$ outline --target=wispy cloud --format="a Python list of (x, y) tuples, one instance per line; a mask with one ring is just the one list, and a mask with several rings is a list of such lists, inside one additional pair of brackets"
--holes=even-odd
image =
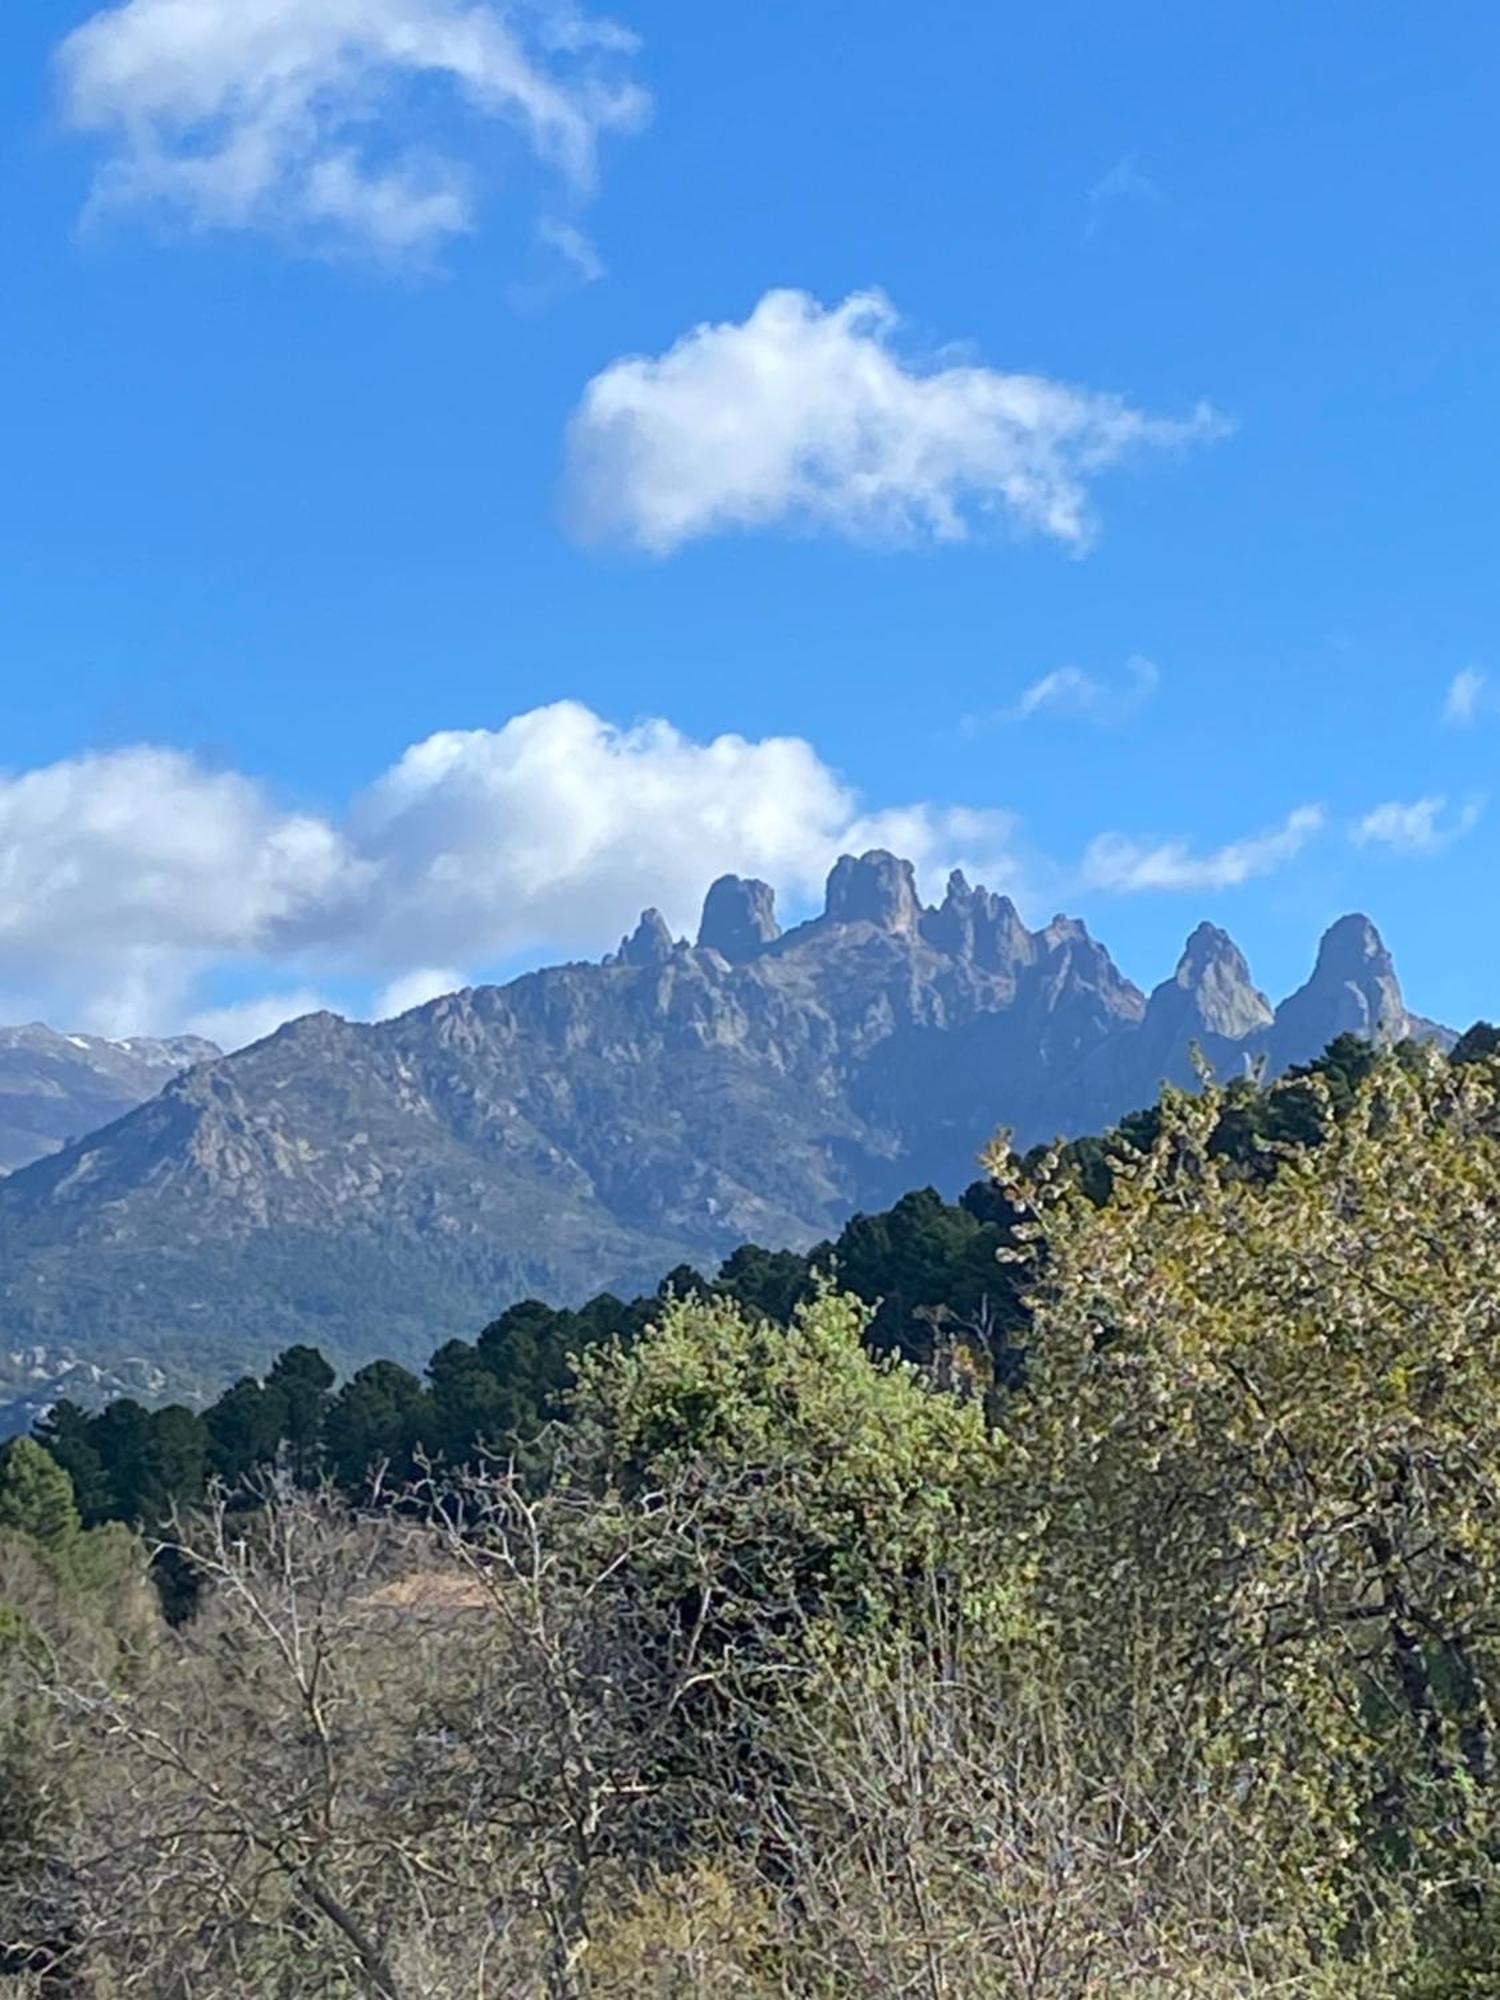
[(173, 213), (195, 228), (264, 228), (321, 249), (354, 248), (391, 258), (426, 252), (476, 225), (476, 176), (452, 150), (453, 120), (434, 117), (441, 91), (468, 121), (499, 121), (520, 134), (533, 158), (577, 201), (594, 188), (600, 137), (642, 123), (648, 100), (627, 72), (634, 39), (607, 21), (590, 21), (561, 0), (541, 0), (524, 10), (489, 0), (126, 0), (98, 11), (64, 39), (57, 55), (65, 116), (76, 129), (97, 135), (113, 148), (95, 182), (91, 211), (143, 206)]
[(1085, 231), (1086, 238), (1093, 238), (1102, 226), (1109, 211), (1123, 204), (1159, 205), (1163, 199), (1163, 191), (1157, 182), (1142, 169), (1137, 154), (1127, 153), (1119, 158), (1091, 188), (1088, 197), (1088, 219)]
[(1485, 713), (1500, 707), (1489, 687), (1487, 674), (1471, 666), (1456, 673), (1448, 685), (1442, 710), (1442, 719), (1447, 725), (1458, 728), (1470, 727)]
[(1022, 723), (1044, 714), (1106, 726), (1120, 724), (1151, 700), (1161, 684), (1161, 674), (1153, 661), (1135, 654), (1127, 661), (1123, 681), (1113, 685), (1072, 665), (1053, 670), (1031, 683), (1011, 706), (983, 715), (968, 715), (961, 724), (966, 734), (978, 734), (989, 728)]
[(1294, 859), (1323, 828), (1326, 816), (1319, 806), (1303, 806), (1291, 812), (1279, 827), (1199, 853), (1186, 840), (1145, 841), (1116, 833), (1103, 834), (1091, 842), (1084, 857), (1082, 876), (1087, 887), (1126, 893), (1149, 891), (1214, 891), (1232, 887), (1268, 873)]
[(745, 321), (699, 325), (660, 356), (618, 359), (590, 382), (570, 427), (571, 484), (577, 522), (585, 536), (618, 540), (659, 556), (713, 533), (780, 526), (821, 528), (855, 539), (963, 540), (982, 525), (999, 523), (1083, 550), (1093, 536), (1092, 486), (1102, 471), (1147, 451), (1179, 448), (1222, 436), (1230, 426), (1204, 403), (1181, 419), (1149, 415), (1115, 395), (989, 367), (911, 363), (896, 350), (897, 314), (881, 293), (864, 291), (829, 309), (799, 290), (767, 292)]
[(545, 217), (537, 229), (538, 240), (558, 253), (584, 284), (595, 283), (605, 275), (604, 263), (591, 239), (576, 224)]
[(1481, 801), (1472, 800), (1450, 812), (1446, 796), (1432, 795), (1406, 803), (1389, 800), (1363, 815), (1351, 828), (1351, 838), (1358, 847), (1380, 849), (1393, 856), (1416, 857), (1437, 854), (1476, 826), (1483, 809)]

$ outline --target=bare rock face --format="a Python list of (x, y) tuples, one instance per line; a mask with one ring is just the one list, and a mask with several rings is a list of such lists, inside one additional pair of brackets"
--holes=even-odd
[(970, 886), (962, 871), (955, 869), (949, 878), (943, 903), (936, 909), (922, 913), (922, 933), (936, 946), (953, 957), (968, 959), (993, 970), (1012, 970), (1035, 961), (1037, 943), (1022, 922), (1013, 902), (1006, 896)]
[(712, 884), (705, 899), (697, 941), (700, 948), (713, 949), (732, 964), (747, 961), (782, 934), (775, 913), (774, 890), (765, 882), (726, 874)]
[(976, 1154), (1001, 1124), (1022, 1144), (1104, 1127), (1155, 1096), (1163, 1076), (1191, 1083), (1194, 1042), (1225, 1076), (1262, 1057), (1279, 1067), (1315, 1057), (1335, 1033), (1422, 1031), (1404, 1008), (1388, 954), (1365, 919), (1344, 920), (1326, 937), (1312, 980), (1273, 1017), (1238, 950), (1222, 931), (1202, 925), (1149, 1003), (1081, 922), (1064, 916), (1031, 931), (1008, 899), (955, 874), (937, 908), (923, 908), (909, 863), (877, 850), (833, 867), (824, 914), (780, 934), (767, 886), (726, 876), (709, 893), (695, 950), (651, 910), (604, 965), (570, 964), (454, 994), (369, 1027), (315, 1014), (232, 1056), (196, 1064), (126, 1116), (0, 1182), (0, 1320), (16, 1348), (71, 1346), (102, 1367), (145, 1354), (214, 1355), (226, 1380), (298, 1339), (348, 1366), (382, 1353), (422, 1361), (446, 1336), (472, 1333), (518, 1296), (575, 1301), (605, 1289), (629, 1296), (685, 1261), (708, 1270), (739, 1243), (801, 1247), (927, 1183), (953, 1195), (976, 1176)]
[(660, 912), (653, 907), (643, 913), (635, 932), (622, 941), (617, 956), (619, 963), (639, 967), (666, 964), (672, 957), (674, 945), (670, 931)]
[(1193, 1033), (1231, 1041), (1241, 1041), (1269, 1027), (1274, 1017), (1267, 997), (1254, 986), (1245, 956), (1223, 930), (1204, 922), (1190, 935), (1171, 981), (1156, 989), (1148, 1005), (1147, 1022), (1155, 1009), (1176, 1034)]
[(1362, 913), (1342, 917), (1323, 935), (1311, 978), (1277, 1008), (1271, 1044), (1273, 1064), (1278, 1070), (1312, 1058), (1338, 1036), (1348, 1032), (1380, 1043), (1393, 1043), (1427, 1026), (1408, 1013), (1392, 958), (1374, 924)]
[(839, 860), (828, 878), (825, 913), (828, 922), (841, 924), (868, 923), (882, 930), (907, 934), (916, 932), (922, 912), (911, 863), (882, 850), (873, 850), (858, 858), (846, 855)]

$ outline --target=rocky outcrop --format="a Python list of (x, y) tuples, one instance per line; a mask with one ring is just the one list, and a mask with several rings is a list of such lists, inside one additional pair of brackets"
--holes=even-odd
[(1191, 934), (1171, 980), (1156, 988), (1149, 1000), (1145, 1024), (1170, 1037), (1207, 1036), (1222, 1041), (1243, 1041), (1270, 1026), (1274, 1015), (1266, 996), (1254, 986), (1246, 959), (1231, 938), (1220, 928), (1203, 922)]
[(1426, 1026), (1408, 1013), (1392, 958), (1374, 924), (1363, 914), (1350, 914), (1337, 920), (1323, 936), (1311, 978), (1277, 1008), (1270, 1043), (1272, 1066), (1278, 1071), (1310, 1058), (1341, 1034), (1352, 1033), (1377, 1042), (1393, 1043)]
[(921, 921), (922, 934), (940, 950), (954, 957), (968, 959), (985, 968), (1005, 972), (1034, 962), (1037, 944), (1023, 923), (1013, 902), (1006, 896), (970, 886), (962, 871), (955, 870), (949, 878), (943, 902), (937, 909), (924, 912)]
[(714, 882), (706, 895), (697, 939), (698, 947), (714, 950), (733, 964), (753, 957), (782, 934), (775, 913), (775, 893), (767, 883), (727, 874)]
[(912, 864), (878, 849), (860, 857), (844, 856), (836, 864), (828, 880), (824, 919), (835, 924), (867, 923), (885, 931), (915, 934), (922, 914)]
[(644, 967), (664, 964), (673, 956), (674, 944), (670, 930), (660, 912), (653, 907), (643, 912), (636, 930), (621, 942), (616, 962), (637, 967)]

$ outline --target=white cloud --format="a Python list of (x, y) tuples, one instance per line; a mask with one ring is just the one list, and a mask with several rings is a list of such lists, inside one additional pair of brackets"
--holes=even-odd
[(71, 125), (112, 142), (112, 153), (96, 180), (91, 207), (160, 206), (199, 228), (270, 228), (323, 245), (352, 246), (392, 257), (422, 251), (474, 226), (476, 194), (470, 169), (442, 149), (453, 122), (437, 123), (432, 88), (440, 85), (471, 121), (497, 121), (520, 134), (531, 154), (577, 198), (593, 186), (600, 135), (641, 123), (647, 100), (624, 73), (633, 40), (606, 22), (590, 22), (553, 0), (520, 9), (486, 0), (127, 0), (99, 11), (66, 38), (58, 52), (65, 113)]
[(1296, 857), (1325, 824), (1322, 809), (1309, 805), (1292, 811), (1280, 827), (1198, 854), (1181, 840), (1147, 843), (1116, 833), (1101, 835), (1091, 842), (1084, 857), (1083, 878), (1088, 887), (1123, 892), (1154, 890), (1214, 891), (1236, 886), (1271, 871)]
[(545, 217), (537, 229), (538, 240), (558, 253), (584, 284), (595, 283), (605, 275), (605, 267), (595, 246), (587, 235), (574, 224)]
[[(1020, 865), (1018, 827), (1009, 812), (925, 802), (870, 806), (800, 737), (693, 739), (661, 719), (619, 728), (575, 701), (529, 710), (496, 729), (440, 732), (414, 745), (360, 793), (340, 819), (287, 809), (250, 776), (209, 770), (182, 752), (148, 747), (83, 757), (0, 779), (0, 1019), (37, 1018), (112, 1034), (190, 1028), (235, 1047), (324, 1004), (381, 1018), (523, 961), (595, 954), (612, 946), (648, 904), (660, 907), (674, 934), (693, 933), (708, 883), (728, 871), (772, 881), (789, 917), (819, 906), (826, 873), (840, 854), (884, 846), (912, 860), (929, 901), (952, 866), (1026, 900), (1028, 885), (1057, 887), (1059, 864), (1032, 854)], [(1304, 806), (1273, 831), (1200, 854), (1181, 841), (1150, 843), (1108, 833), (1089, 845), (1075, 888), (1221, 890), (1290, 861), (1323, 825), (1320, 810)], [(1439, 800), (1370, 814), (1371, 838), (1391, 842), (1398, 812), (1413, 815), (1406, 836), (1420, 842), (1427, 805), (1440, 832)]]
[(73, 759), (19, 775), (0, 775), (0, 989), (73, 1001), (72, 1023), (110, 1033), (148, 1027), (175, 1013), (182, 995), (203, 967), (247, 952), (292, 950), (318, 927), (329, 896), (353, 893), (365, 873), (334, 828), (317, 816), (279, 811), (255, 783), (236, 773), (212, 772), (180, 752), (147, 747)]
[(1493, 705), (1485, 673), (1473, 668), (1466, 668), (1455, 674), (1448, 686), (1442, 712), (1443, 721), (1453, 727), (1468, 727), (1475, 723), (1483, 712)]
[(1091, 537), (1090, 485), (1097, 474), (1144, 449), (1177, 447), (1223, 434), (1227, 426), (1204, 404), (1183, 420), (1147, 416), (1117, 396), (974, 365), (910, 366), (895, 349), (896, 313), (879, 292), (858, 293), (829, 310), (802, 291), (768, 291), (744, 323), (700, 324), (661, 356), (618, 359), (589, 383), (570, 430), (571, 484), (578, 525), (586, 535), (623, 541), (660, 556), (716, 531), (791, 523), (828, 529), (852, 537), (966, 538), (981, 523), (999, 521), (1082, 549)]
[(376, 996), (371, 1007), (371, 1017), (376, 1020), (393, 1018), (414, 1009), (439, 996), (459, 990), (467, 984), (464, 974), (454, 967), (421, 967), (401, 975), (387, 984)]
[[(839, 852), (887, 843), (912, 858), (931, 892), (951, 865), (964, 865), (1002, 884), (1014, 876), (1007, 814), (921, 804), (871, 812), (801, 738), (692, 740), (662, 720), (618, 729), (578, 703), (562, 702), (515, 717), (499, 729), (439, 733), (414, 746), (357, 798), (344, 822), (283, 809), (250, 777), (209, 771), (184, 754), (150, 747), (80, 758), (0, 781), (0, 1017), (41, 1017), (116, 1034), (189, 1025), (221, 1042), (244, 1041), (320, 1004), (326, 986), (374, 985), (380, 1015), (464, 983), (459, 965), (490, 972), (523, 954), (592, 953), (613, 944), (646, 904), (659, 905), (677, 931), (692, 931), (707, 884), (727, 870), (763, 875), (794, 902), (811, 903)], [(279, 989), (226, 1009), (195, 1001), (196, 985), (211, 973), (264, 987), (269, 968)]]
[(1448, 815), (1448, 801), (1443, 795), (1432, 795), (1407, 803), (1389, 801), (1367, 812), (1353, 827), (1350, 834), (1356, 846), (1380, 848), (1396, 856), (1422, 856), (1437, 853), (1470, 830), (1481, 816), (1482, 806), (1474, 800)]
[(560, 702), (514, 718), (501, 729), (440, 733), (411, 748), (357, 803), (349, 828), (358, 851), (377, 872), (380, 892), (361, 907), (365, 935), (382, 957), (402, 951), (434, 963), (454, 953), (481, 964), (537, 947), (593, 949), (648, 903), (658, 905), (675, 931), (691, 930), (707, 882), (726, 870), (763, 876), (794, 896), (812, 897), (839, 851), (898, 828), (904, 853), (936, 870), (959, 845), (996, 850), (1009, 826), (1000, 815), (974, 816), (922, 805), (874, 819), (803, 739), (723, 736), (702, 744), (659, 720), (618, 729), (578, 703)]
[(204, 1036), (229, 1053), (267, 1037), (286, 1022), (329, 1007), (332, 1003), (312, 987), (271, 993), (220, 1006), (200, 1010), (186, 1019), (186, 1031)]
[(1160, 684), (1160, 672), (1153, 662), (1137, 654), (1128, 660), (1124, 682), (1114, 686), (1076, 667), (1066, 666), (1051, 671), (1029, 685), (1013, 705), (988, 716), (970, 716), (963, 719), (966, 733), (977, 733), (990, 726), (1021, 723), (1044, 713), (1109, 726), (1123, 721), (1152, 698)]

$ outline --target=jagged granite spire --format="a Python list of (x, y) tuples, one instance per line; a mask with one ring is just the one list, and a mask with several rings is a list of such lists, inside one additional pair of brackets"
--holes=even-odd
[(922, 913), (921, 934), (938, 949), (955, 958), (969, 960), (987, 969), (1005, 970), (1033, 961), (1036, 945), (1010, 898), (980, 886), (971, 887), (961, 869), (950, 873), (943, 902), (938, 908)]
[(618, 954), (618, 962), (635, 966), (661, 965), (671, 958), (674, 947), (670, 930), (660, 912), (653, 907), (644, 911), (636, 930), (622, 941)]
[(1361, 913), (1343, 916), (1324, 933), (1311, 978), (1277, 1008), (1270, 1050), (1275, 1071), (1315, 1059), (1339, 1034), (1350, 1033), (1387, 1044), (1401, 1039), (1417, 1026), (1407, 1009), (1392, 958), (1373, 922)]
[(1275, 1016), (1267, 998), (1253, 983), (1248, 963), (1237, 945), (1223, 930), (1205, 921), (1189, 937), (1172, 978), (1156, 988), (1148, 1004), (1148, 1016), (1169, 1019), (1177, 1032), (1239, 1040), (1270, 1027)]
[(782, 934), (776, 915), (774, 890), (763, 881), (725, 874), (712, 884), (705, 899), (697, 940), (698, 947), (714, 949), (732, 963), (749, 959)]
[(883, 850), (872, 850), (857, 858), (846, 855), (839, 859), (828, 878), (825, 911), (827, 921), (844, 924), (863, 922), (891, 932), (914, 933), (922, 915), (912, 864)]

